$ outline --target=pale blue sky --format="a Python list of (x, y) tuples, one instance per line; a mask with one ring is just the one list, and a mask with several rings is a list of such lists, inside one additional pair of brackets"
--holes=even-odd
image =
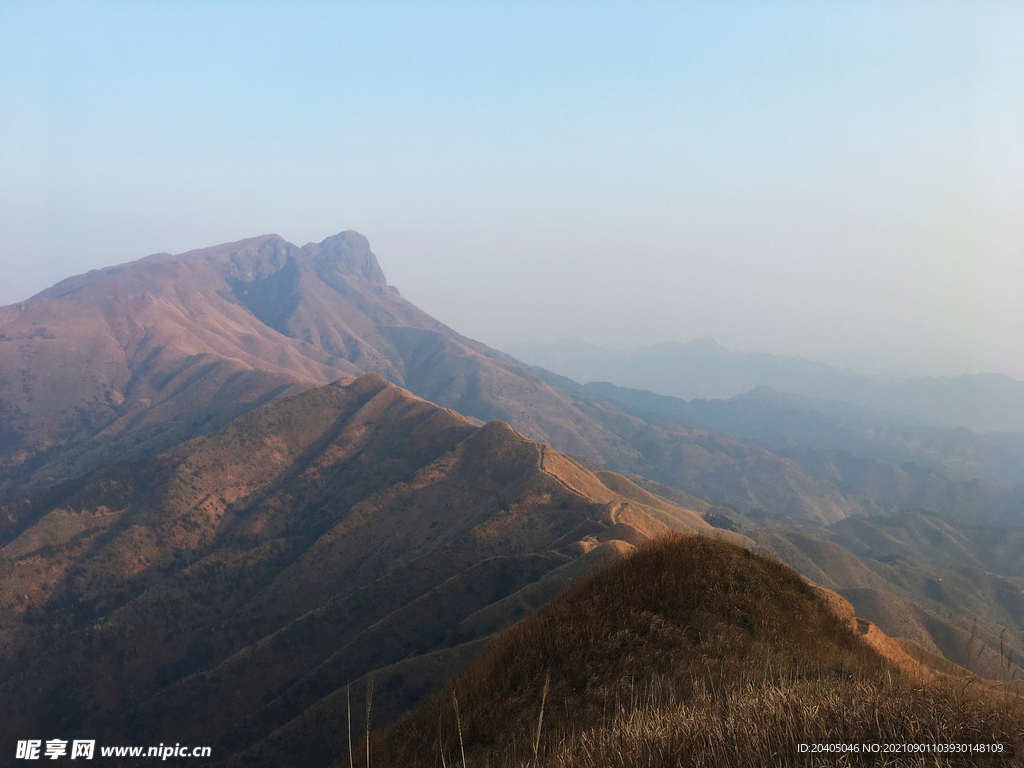
[(997, 370), (1024, 376), (1024, 3), (957, 3), (102, 3), (62, 4), (5, 2), (0, 11), (0, 306), (26, 297), (70, 274), (163, 251), (177, 252), (274, 231), (299, 244), (351, 228), (367, 234), (389, 279), (407, 297), (461, 332), (493, 344), (569, 337), (620, 348), (709, 334), (738, 349), (802, 354), (865, 369), (904, 373)]

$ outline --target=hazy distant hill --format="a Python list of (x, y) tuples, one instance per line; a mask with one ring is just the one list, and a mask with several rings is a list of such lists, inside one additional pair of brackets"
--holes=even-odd
[(755, 353), (738, 353), (727, 349), (708, 337), (686, 343), (670, 342), (619, 353), (579, 342), (563, 341), (550, 344), (520, 344), (507, 347), (508, 353), (532, 365), (537, 365), (580, 382), (604, 381), (625, 387), (637, 388), (686, 399), (726, 399), (761, 386), (805, 396), (842, 401), (945, 426), (964, 427), (980, 432), (1024, 432), (1024, 383), (1001, 374), (979, 374), (950, 377), (902, 379), (864, 375), (801, 358)]
[(998, 475), (1020, 478), (1023, 458), (1015, 447), (1024, 441), (1022, 434), (977, 435), (965, 429), (953, 430), (910, 424), (888, 424), (884, 415), (859, 406), (775, 393), (764, 388), (724, 401), (690, 401), (602, 383), (581, 384), (536, 367), (537, 375), (574, 396), (576, 405), (640, 452), (644, 462), (642, 473), (651, 479), (690, 491), (710, 501), (746, 512), (760, 511), (805, 520), (832, 521), (855, 515), (889, 515), (921, 508), (950, 515), (967, 522), (1014, 526), (1024, 524), (1024, 484), (1007, 480), (979, 480), (975, 476)]
[[(440, 649), (470, 644), (529, 612), (600, 562), (655, 534), (672, 530), (716, 531), (697, 514), (649, 493), (617, 474), (593, 472), (496, 420), (482, 427), (369, 374), (269, 404), (146, 462), (111, 464), (33, 500), (0, 507), (0, 701), (19, 703), (0, 719), (2, 739), (79, 735), (112, 743), (154, 743), (181, 740), (184, 721), (191, 741), (213, 745), (219, 758), (243, 749), (367, 672)], [(444, 664), (411, 690), (395, 688), (392, 707), (407, 706), (445, 680)]]
[(899, 464), (912, 461), (924, 468), (937, 470), (957, 479), (983, 478), (1016, 484), (1024, 481), (1024, 433), (997, 433), (979, 434), (964, 428), (941, 428), (843, 402), (776, 392), (764, 386), (726, 400), (684, 400), (647, 391), (624, 388), (604, 382), (591, 382), (584, 387), (587, 392), (617, 405), (628, 412), (654, 421), (666, 419), (687, 428), (707, 430), (757, 442), (777, 451), (807, 448), (817, 450), (849, 452), (858, 457)]
[(76, 476), (107, 461), (145, 457), (225, 424), (234, 417), (272, 399), (363, 372), (376, 372), (417, 394), (482, 421), (501, 418), (531, 437), (572, 452), (628, 463), (632, 454), (601, 427), (576, 410), (569, 399), (505, 356), (456, 333), (407, 302), (387, 282), (364, 236), (346, 232), (299, 248), (272, 234), (179, 255), (161, 254), (67, 279), (22, 303), (0, 308), (0, 500)]

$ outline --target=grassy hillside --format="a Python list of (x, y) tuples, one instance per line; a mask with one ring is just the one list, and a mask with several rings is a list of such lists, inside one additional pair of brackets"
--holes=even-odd
[[(244, 751), (290, 723), (297, 727), (321, 701), (374, 670), (471, 643), (518, 619), (603, 560), (667, 530), (716, 531), (696, 512), (656, 496), (613, 472), (598, 475), (497, 420), (480, 427), (458, 414), (413, 396), (373, 373), (265, 405), (218, 430), (144, 462), (111, 465), (41, 496), (0, 509), (0, 702), (20, 702), (0, 724), (3, 739), (56, 733), (101, 736), (117, 743), (157, 743), (178, 738), (185, 722), (191, 739), (213, 745), (221, 758)], [(435, 667), (416, 688), (397, 684), (379, 694), (396, 715), (445, 682)], [(292, 755), (302, 765), (309, 752)]]
[[(1008, 749), (1024, 744), (1024, 708), (1015, 696), (1006, 695), (949, 666), (941, 673), (907, 655), (902, 647), (836, 606), (843, 601), (811, 586), (790, 567), (725, 542), (694, 535), (666, 537), (641, 547), (633, 556), (610, 563), (492, 641), (462, 676), (426, 705), (369, 740), (370, 765), (395, 766), (631, 766), (842, 764), (801, 758), (799, 742), (894, 742), (981, 741), (1006, 743)], [(929, 764), (985, 764), (974, 756)], [(358, 744), (354, 765), (366, 765), (366, 744)]]

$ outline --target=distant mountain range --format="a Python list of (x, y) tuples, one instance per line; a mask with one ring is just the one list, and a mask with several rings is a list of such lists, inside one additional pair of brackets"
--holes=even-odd
[(611, 351), (582, 342), (562, 341), (550, 344), (536, 343), (509, 345), (505, 350), (518, 359), (583, 383), (605, 382), (685, 399), (727, 399), (762, 386), (781, 392), (845, 402), (893, 414), (895, 420), (903, 422), (918, 420), (947, 427), (965, 427), (978, 432), (1024, 432), (1024, 383), (1002, 374), (990, 373), (932, 378), (900, 378), (865, 375), (802, 358), (731, 351), (708, 337), (686, 343), (670, 342), (628, 351)]
[(797, 450), (844, 451), (858, 457), (902, 465), (908, 461), (962, 480), (981, 478), (1015, 484), (1024, 482), (1024, 433), (976, 433), (964, 428), (942, 428), (843, 402), (777, 392), (767, 387), (761, 387), (725, 400), (683, 400), (646, 391), (623, 388), (604, 382), (592, 382), (583, 387), (587, 392), (612, 402), (628, 412), (655, 421), (667, 419), (689, 429), (700, 429), (754, 441), (784, 455)]

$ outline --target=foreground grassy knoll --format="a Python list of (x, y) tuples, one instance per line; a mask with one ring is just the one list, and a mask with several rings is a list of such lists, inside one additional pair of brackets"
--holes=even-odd
[(971, 755), (929, 756), (921, 765), (1013, 764), (1007, 754), (1024, 743), (1024, 704), (1014, 695), (965, 671), (889, 638), (854, 614), (840, 596), (811, 585), (787, 565), (726, 542), (698, 535), (672, 535), (639, 547), (635, 554), (611, 562), (493, 640), (461, 676), (427, 704), (353, 749), (354, 764), (384, 766), (545, 766), (567, 768), (610, 766), (757, 766), (801, 764), (919, 764), (919, 758), (853, 755), (817, 757), (799, 752), (799, 743), (1001, 743), (1005, 752), (996, 758)]

